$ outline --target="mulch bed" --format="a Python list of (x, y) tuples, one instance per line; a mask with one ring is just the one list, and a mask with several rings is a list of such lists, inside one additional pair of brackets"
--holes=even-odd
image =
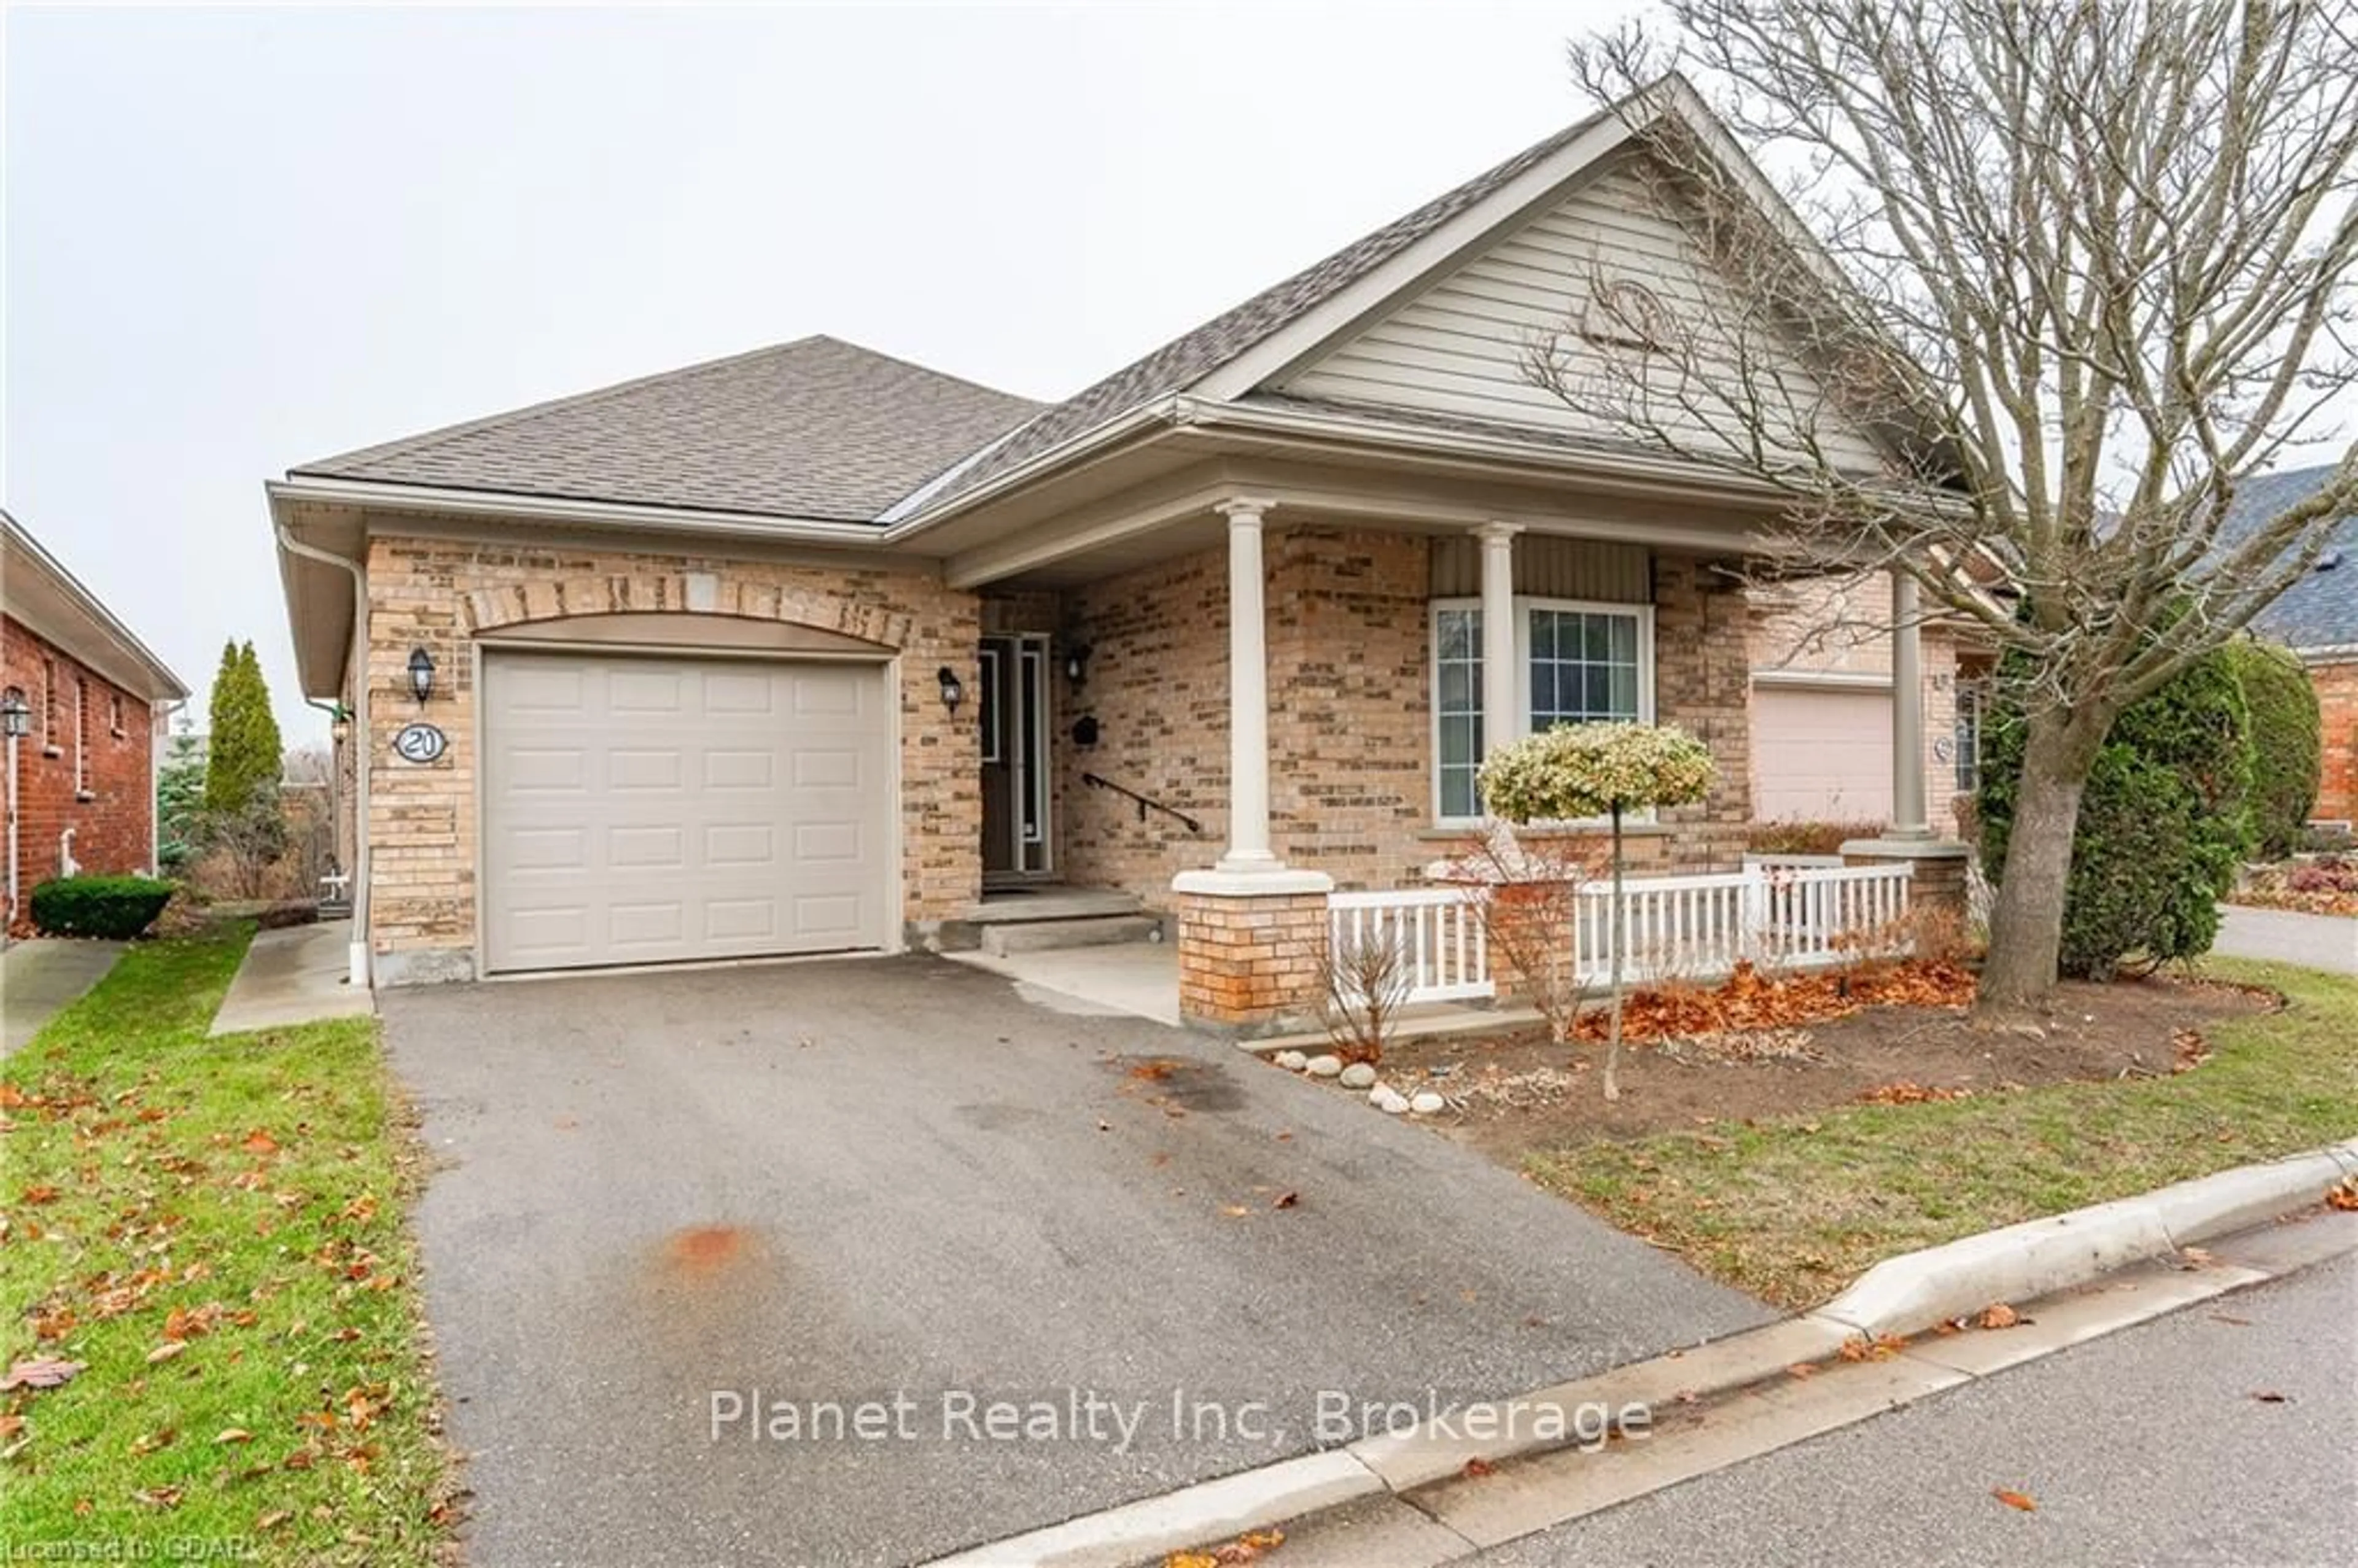
[(1552, 1045), (1543, 1029), (1399, 1040), (1384, 1053), (1383, 1078), (1406, 1092), (1434, 1087), (1458, 1107), (1433, 1125), (1510, 1163), (1525, 1150), (1801, 1113), (1857, 1102), (1906, 1103), (2063, 1082), (2166, 1076), (2200, 1061), (2207, 1024), (2273, 1008), (2275, 998), (2236, 987), (2172, 977), (2064, 985), (2042, 1022), (2001, 1029), (1975, 1022), (1960, 1002), (1970, 994), (1970, 976), (1962, 970), (1927, 979), (1920, 965), (1874, 974), (1783, 981), (1739, 980), (1724, 989), (1634, 997), (1625, 1017), (1639, 1038), (1624, 1039), (1618, 1102), (1606, 1102), (1600, 1085), (1602, 1014), (1583, 1018), (1583, 1038), (1567, 1046)]

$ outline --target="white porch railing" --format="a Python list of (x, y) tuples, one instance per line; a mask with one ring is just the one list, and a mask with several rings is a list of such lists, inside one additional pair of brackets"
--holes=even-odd
[(1412, 1003), (1487, 998), (1496, 993), (1489, 971), (1486, 932), (1464, 889), (1442, 887), (1395, 892), (1334, 892), (1329, 897), (1329, 951), (1339, 955), (1369, 943), (1395, 945), (1409, 957), (1412, 973), (1406, 1000)]
[[(1906, 866), (1771, 866), (1728, 873), (1631, 879), (1625, 881), (1625, 979), (1636, 982), (1722, 979), (1746, 960), (1766, 970), (1840, 968), (1867, 955), (1905, 953), (1911, 871)], [(1396, 945), (1410, 959), (1409, 1003), (1493, 997), (1485, 930), (1467, 888), (1443, 885), (1396, 892), (1332, 893), (1329, 899), (1329, 950), (1339, 955), (1369, 943)], [(1582, 986), (1605, 986), (1610, 974), (1612, 884), (1600, 881), (1583, 885), (1571, 934), (1575, 973)]]
[[(1639, 879), (1625, 881), (1626, 921), (1625, 978), (1639, 980), (1724, 979), (1743, 960), (1769, 970), (1838, 968), (1871, 954), (1904, 953), (1911, 874), (1908, 865), (1803, 867), (1776, 865), (1725, 874)], [(1597, 881), (1583, 887), (1574, 930), (1574, 963), (1581, 983), (1603, 985), (1610, 979), (1612, 884)]]

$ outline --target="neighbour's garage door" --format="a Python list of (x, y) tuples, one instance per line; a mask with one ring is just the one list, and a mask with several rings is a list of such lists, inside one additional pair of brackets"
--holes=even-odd
[(1891, 808), (1892, 703), (1887, 691), (1756, 688), (1751, 704), (1754, 816), (1761, 821), (1834, 821), (1858, 823), (1887, 821)]
[(486, 651), (482, 714), (482, 915), (486, 968), (497, 972), (868, 948), (884, 946), (892, 916), (890, 723), (882, 666), (868, 664), (676, 658), (594, 654)]

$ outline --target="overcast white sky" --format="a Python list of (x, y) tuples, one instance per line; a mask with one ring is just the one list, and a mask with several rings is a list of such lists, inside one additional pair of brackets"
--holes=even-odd
[(1582, 113), (1562, 62), (1564, 40), (1632, 8), (1630, 0), (1371, 5), (808, 6), (690, 10), (38, 8), (0, 2), (5, 74), (5, 403), (0, 415), (0, 495), (25, 524), (204, 697), (224, 637), (256, 643), (290, 742), (324, 735), (324, 720), (299, 705), (261, 484), (301, 460), (764, 344), (822, 331), (1036, 398), (1059, 397), (1549, 133)]
[(1612, 5), (1336, 8), (1175, 6), (538, 10), (5, 10), (5, 500), (13, 512), (204, 697), (224, 637), (255, 641), (291, 742), (325, 729), (298, 701), (261, 483), (302, 460), (683, 363), (822, 331), (1037, 398), (1062, 395), (1560, 126), (1580, 112), (1562, 65), (1563, 41)]

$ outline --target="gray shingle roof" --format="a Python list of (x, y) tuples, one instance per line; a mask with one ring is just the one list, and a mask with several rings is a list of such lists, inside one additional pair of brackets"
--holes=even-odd
[(928, 503), (936, 503), (1139, 406), (1184, 389), (1250, 350), (1569, 144), (1606, 117), (1602, 111), (1541, 142), (1225, 312), (1045, 411), (970, 462)]
[(838, 521), (872, 521), (896, 500), (1038, 411), (1042, 405), (835, 340), (816, 336), (542, 404), (297, 466), (291, 474), (603, 502)]
[[(2297, 650), (2358, 645), (2358, 512), (2340, 520), (2329, 540), (2326, 557), (2338, 563), (2326, 569), (2312, 570), (2255, 618), (2254, 626), (2262, 635)], [(2247, 536), (2267, 520), (2322, 488), (2335, 470), (2332, 464), (2249, 478), (2241, 483), (2221, 534), (2227, 542)]]

